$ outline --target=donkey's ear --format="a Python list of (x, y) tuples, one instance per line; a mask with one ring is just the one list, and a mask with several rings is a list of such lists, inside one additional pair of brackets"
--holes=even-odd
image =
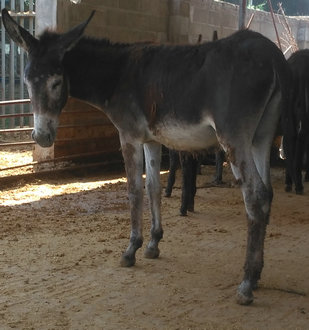
[(8, 9), (2, 9), (2, 20), (6, 30), (9, 35), (14, 42), (19, 46), (28, 52), (33, 48), (34, 48), (38, 41), (37, 39), (32, 36), (29, 32), (19, 25), (18, 25), (16, 21), (12, 19), (7, 10)]
[(82, 36), (86, 27), (94, 15), (96, 11), (92, 11), (92, 12), (88, 19), (84, 22), (73, 28), (61, 36), (59, 41), (61, 49), (64, 56), (64, 53), (72, 49), (78, 42)]

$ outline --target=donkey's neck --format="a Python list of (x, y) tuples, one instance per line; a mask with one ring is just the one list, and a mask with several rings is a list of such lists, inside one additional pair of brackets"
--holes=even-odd
[(109, 101), (118, 85), (126, 66), (128, 55), (128, 44), (114, 44), (105, 39), (99, 40), (88, 38), (82, 38), (80, 42), (70, 51), (65, 56), (63, 62), (64, 68), (68, 77), (69, 83), (69, 91), (70, 95), (77, 98), (88, 102), (99, 107), (103, 107), (107, 100)]

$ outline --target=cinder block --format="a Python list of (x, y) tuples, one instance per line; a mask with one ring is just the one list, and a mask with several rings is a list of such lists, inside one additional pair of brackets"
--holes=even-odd
[(84, 3), (89, 6), (93, 6), (97, 8), (107, 7), (114, 8), (118, 8), (119, 6), (119, 0), (84, 0), (80, 3), (82, 4)]
[(190, 1), (186, 1), (188, 2), (193, 6), (197, 8), (201, 8), (200, 9), (209, 7), (212, 4), (213, 0), (188, 0)]
[(129, 10), (135, 11), (139, 11), (140, 9), (140, 0), (119, 0), (119, 8)]
[(163, 16), (145, 16), (146, 20), (147, 18), (148, 26), (148, 30), (156, 32), (162, 32), (160, 33), (166, 32), (167, 23), (168, 18)]
[(191, 23), (189, 26), (189, 35), (197, 35), (202, 34), (203, 30), (204, 24), (200, 23)]
[(161, 1), (155, 0), (157, 1), (151, 0), (140, 0), (140, 5), (139, 9), (140, 11), (145, 13), (145, 14), (157, 16), (169, 16), (168, 1), (164, 0), (165, 1)]
[[(219, 18), (218, 17), (218, 22), (219, 20), (222, 26), (229, 28), (238, 28), (238, 13), (231, 11), (230, 11), (225, 10), (220, 13), (221, 14)], [(224, 22), (224, 24), (221, 23)], [(216, 23), (218, 23), (217, 21)]]
[(200, 9), (194, 8), (193, 14), (193, 18), (192, 18), (194, 23), (206, 23), (208, 17), (209, 11), (205, 9)]
[(237, 31), (237, 28), (233, 29), (234, 28), (225, 27), (221, 27), (221, 33), (219, 34), (221, 39), (222, 38), (229, 36)]

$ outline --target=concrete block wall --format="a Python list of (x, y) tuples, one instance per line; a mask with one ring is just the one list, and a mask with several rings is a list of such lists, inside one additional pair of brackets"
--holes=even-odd
[(181, 1), (175, 1), (170, 14), (173, 19), (171, 19), (170, 32), (171, 37), (170, 41), (173, 43), (196, 43), (200, 35), (202, 35), (202, 41), (208, 41), (212, 39), (213, 32), (216, 30), (221, 38), (225, 36), (229, 35), (237, 30), (238, 20), (238, 7), (224, 2), (216, 2), (212, 0), (183, 0)]
[(95, 9), (96, 13), (87, 31), (88, 34), (97, 37), (105, 37), (117, 42), (151, 41), (158, 42), (166, 42), (168, 38), (167, 34), (168, 18), (168, 1), (164, 0), (82, 0), (80, 4), (76, 5), (67, 0), (58, 0), (58, 7), (57, 11), (58, 29), (62, 30), (66, 30), (70, 27), (75, 25), (86, 19), (89, 15), (91, 11)]
[[(202, 36), (202, 40), (207, 41), (211, 40), (214, 29), (218, 32), (219, 39), (225, 37), (238, 30), (238, 6), (225, 2), (210, 0), (174, 0), (172, 6), (170, 6), (170, 19), (169, 32), (170, 37), (169, 41), (173, 43), (196, 43), (200, 34)], [(277, 43), (277, 39), (271, 15), (267, 12), (247, 9), (246, 20), (247, 24), (252, 14), (254, 14), (250, 28), (265, 35), (273, 41)], [(309, 17), (298, 18), (289, 16), (288, 20), (293, 34), (300, 48), (309, 48)], [(275, 20), (279, 36), (284, 36), (285, 30), (283, 26), (280, 22), (280, 17), (275, 14)]]
[[(155, 42), (183, 43), (196, 43), (200, 34), (204, 41), (211, 40), (213, 32), (216, 29), (220, 38), (230, 35), (238, 29), (238, 6), (224, 2), (212, 0), (82, 0), (76, 5), (68, 0), (58, 0), (49, 3), (43, 0), (37, 0), (38, 32), (47, 26), (57, 26), (58, 30), (64, 31), (86, 19), (93, 9), (97, 12), (86, 32), (92, 36), (108, 38), (117, 42), (151, 41)], [(270, 13), (259, 11), (247, 10), (247, 23), (252, 13), (254, 17), (250, 28), (263, 34), (276, 42), (276, 36)], [(309, 48), (309, 17), (297, 18), (289, 18), (290, 26), (300, 48)], [(285, 32), (276, 14), (277, 27), (280, 35)]]

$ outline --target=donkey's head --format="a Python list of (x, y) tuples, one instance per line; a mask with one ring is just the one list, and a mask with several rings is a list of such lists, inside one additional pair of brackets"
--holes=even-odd
[(59, 115), (67, 100), (68, 96), (68, 81), (62, 63), (65, 53), (74, 47), (81, 37), (94, 12), (93, 11), (88, 20), (77, 26), (64, 34), (60, 34), (45, 32), (38, 40), (34, 37), (12, 19), (7, 10), (3, 8), (2, 13), (2, 19), (6, 30), (14, 42), (28, 53), (28, 62), (25, 69), (25, 80), (33, 108), (34, 116), (34, 128), (32, 136), (37, 143), (43, 147), (48, 147), (53, 144), (57, 131)]

